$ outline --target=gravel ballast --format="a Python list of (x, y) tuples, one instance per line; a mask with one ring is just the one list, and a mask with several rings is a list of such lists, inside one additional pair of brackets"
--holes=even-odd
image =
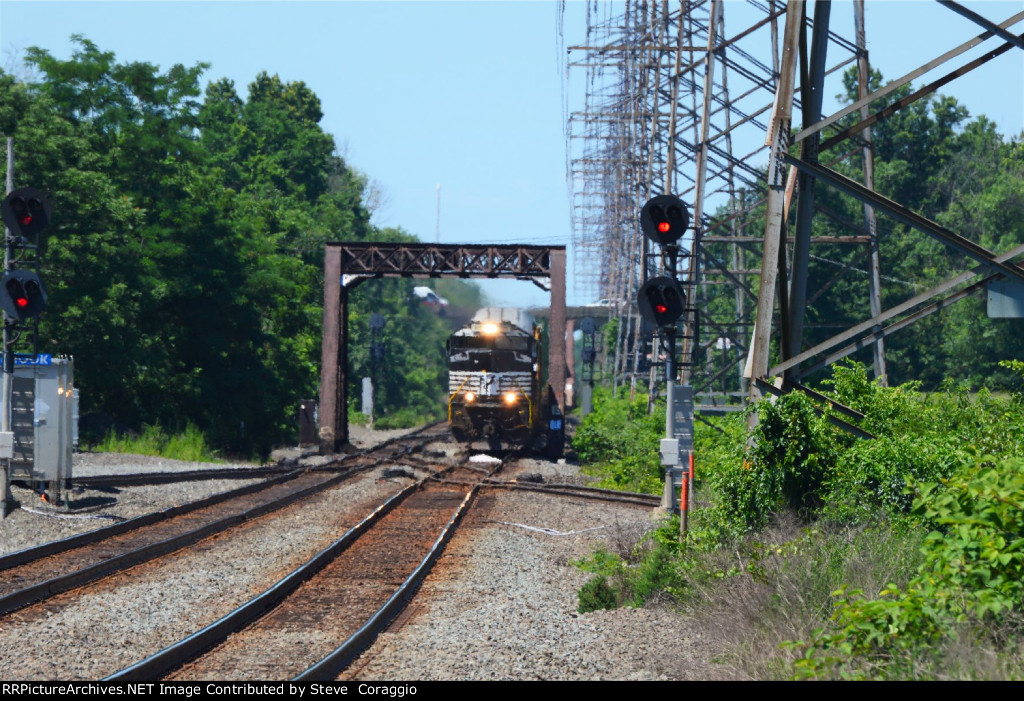
[[(498, 489), (484, 494), (440, 559), (411, 606), (342, 677), (363, 680), (501, 679), (624, 680), (717, 678), (707, 642), (684, 616), (659, 606), (577, 614), (577, 590), (589, 577), (570, 562), (600, 546), (614, 551), (653, 523), (648, 509)], [(294, 507), (244, 526), (238, 534), (210, 537), (201, 548), (111, 577), (85, 595), (74, 591), (58, 596), (44, 614), (23, 615), (32, 608), (0, 618), (0, 674), (5, 679), (41, 680), (98, 679), (132, 663), (189, 634), (262, 591), (269, 579), (282, 577), (362, 517), (365, 506), (410, 482), (382, 468), (318, 497), (314, 505)], [(116, 489), (116, 493), (74, 494), (71, 501), (111, 499), (94, 510), (123, 519), (243, 485), (244, 480), (221, 480)], [(18, 509), (0, 522), (0, 551), (9, 552), (111, 523), (102, 519), (62, 520)], [(75, 474), (111, 474), (118, 471), (198, 470), (197, 464), (134, 456), (91, 454), (76, 457)], [(530, 460), (517, 471), (542, 475), (544, 481), (582, 483), (576, 466)], [(354, 443), (362, 448), (395, 435), (352, 426)], [(35, 497), (23, 489), (14, 495), (24, 503)], [(434, 448), (452, 453), (444, 443)]]

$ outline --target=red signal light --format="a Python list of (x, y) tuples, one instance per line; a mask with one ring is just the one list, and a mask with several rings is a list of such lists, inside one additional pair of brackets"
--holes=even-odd
[(668, 311), (668, 307), (666, 305), (662, 304), (656, 304), (655, 309), (659, 314), (663, 314)]
[(666, 221), (658, 222), (658, 230), (662, 233), (667, 233), (670, 231), (671, 227), (670, 223)]

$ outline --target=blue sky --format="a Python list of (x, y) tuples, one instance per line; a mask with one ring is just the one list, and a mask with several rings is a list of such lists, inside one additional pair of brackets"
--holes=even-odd
[[(400, 226), (427, 242), (437, 236), (437, 184), (440, 188), (440, 241), (568, 244), (570, 233), (569, 200), (565, 169), (563, 58), (558, 45), (558, 3), (547, 1), (297, 2), (240, 0), (236, 2), (125, 2), (0, 0), (0, 47), (6, 69), (27, 46), (41, 46), (62, 59), (71, 56), (70, 34), (81, 33), (122, 61), (148, 61), (165, 69), (174, 64), (211, 63), (206, 79), (232, 78), (241, 95), (260, 70), (308, 84), (322, 100), (325, 116), (321, 125), (334, 136), (345, 158), (377, 184), (385, 197), (374, 222), (387, 226)], [(888, 78), (897, 77), (982, 31), (971, 23), (930, 0), (869, 0), (867, 33), (872, 63)], [(1006, 135), (1024, 132), (1024, 51), (1014, 51), (942, 90), (958, 98), (974, 114), (987, 114)], [(483, 290), (501, 305), (545, 305), (546, 295), (526, 282), (486, 282)], [(565, 44), (583, 43), (584, 3), (569, 0), (565, 17)], [(1024, 8), (1024, 0), (962, 3), (997, 22)], [(832, 24), (852, 36), (850, 2), (835, 2)], [(726, 4), (727, 27), (743, 24), (728, 20), (743, 11), (743, 5), (733, 0)], [(569, 281), (570, 303), (585, 303)], [(580, 77), (575, 75), (569, 91), (579, 90)]]

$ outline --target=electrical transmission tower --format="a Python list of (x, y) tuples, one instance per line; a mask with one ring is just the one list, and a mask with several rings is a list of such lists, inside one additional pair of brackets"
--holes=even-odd
[[(699, 309), (700, 336), (683, 350), (682, 381), (692, 385), (702, 407), (734, 408), (772, 388), (800, 387), (801, 377), (861, 348), (871, 348), (874, 374), (886, 382), (885, 337), (980, 287), (969, 279), (988, 270), (1024, 280), (1009, 251), (1000, 257), (875, 193), (871, 126), (1009, 50), (1024, 50), (1022, 38), (1008, 30), (1024, 13), (994, 23), (952, 1), (923, 6), (938, 12), (954, 12), (978, 31), (976, 38), (927, 61), (911, 73), (871, 89), (863, 0), (847, 3), (789, 0), (630, 0), (614, 3), (587, 0), (584, 41), (566, 49), (567, 97), (581, 80), (585, 95), (581, 109), (567, 109), (567, 163), (572, 199), (573, 245), (578, 261), (577, 292), (616, 300), (619, 321), (613, 359), (616, 387), (629, 379), (635, 387), (644, 334), (634, 306), (638, 286), (664, 269), (664, 262), (646, 245), (637, 225), (640, 208), (652, 195), (676, 194), (692, 207), (691, 229), (682, 242), (681, 272), (688, 301)], [(884, 311), (878, 217), (884, 213), (984, 264)], [(854, 325), (814, 317), (814, 304), (850, 280), (856, 280), (866, 318)], [(856, 90), (856, 102), (825, 117), (826, 98), (843, 92), (844, 78)], [(862, 213), (853, 218), (837, 210), (825, 189), (853, 198)], [(901, 88), (950, 62), (958, 66), (909, 95)], [(927, 31), (921, 28), (917, 51), (930, 51)], [(969, 61), (974, 48), (990, 52)], [(857, 172), (855, 180), (838, 172)]]

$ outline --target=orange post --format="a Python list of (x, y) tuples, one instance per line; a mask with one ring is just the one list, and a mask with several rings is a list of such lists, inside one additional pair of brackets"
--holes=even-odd
[(680, 541), (682, 542), (687, 531), (688, 523), (688, 508), (689, 474), (683, 474), (682, 477), (680, 505)]

